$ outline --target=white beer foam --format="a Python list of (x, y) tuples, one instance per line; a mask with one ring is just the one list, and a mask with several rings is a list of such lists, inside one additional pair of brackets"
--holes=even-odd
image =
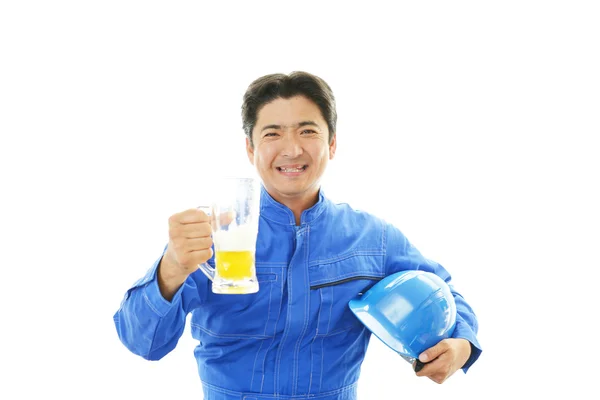
[(230, 226), (227, 231), (219, 230), (213, 233), (213, 240), (215, 245), (215, 249), (219, 251), (254, 251), (255, 249), (257, 233), (257, 227), (250, 224), (246, 225), (238, 226)]

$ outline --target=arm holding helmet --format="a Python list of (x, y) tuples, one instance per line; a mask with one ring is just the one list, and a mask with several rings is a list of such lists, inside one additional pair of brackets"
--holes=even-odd
[(436, 345), (421, 353), (418, 364), (421, 369), (417, 371), (417, 376), (426, 376), (438, 383), (442, 383), (456, 371), (461, 368), (465, 373), (479, 357), (482, 351), (476, 336), (478, 331), (478, 320), (472, 308), (452, 285), (450, 273), (439, 264), (424, 257), (408, 240), (399, 229), (388, 223), (386, 227), (385, 258), (386, 276), (404, 270), (421, 270), (439, 275), (449, 286), (456, 302), (456, 324), (451, 338), (443, 340)]

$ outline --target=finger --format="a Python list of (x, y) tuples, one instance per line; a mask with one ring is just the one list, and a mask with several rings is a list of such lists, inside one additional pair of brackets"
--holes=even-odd
[(182, 254), (179, 258), (179, 263), (186, 268), (191, 269), (195, 267), (199, 264), (204, 263), (212, 257), (213, 253), (212, 249), (208, 249), (200, 250), (189, 252)]
[(205, 262), (210, 259), (213, 255), (213, 250), (210, 248), (207, 249), (194, 251), (189, 253), (194, 261), (195, 261), (195, 264), (200, 264)]
[(423, 365), (423, 367), (420, 371), (416, 372), (416, 376), (423, 376), (428, 377), (433, 380), (439, 379), (440, 375), (444, 377), (448, 375), (450, 368), (450, 358), (444, 355), (441, 356), (430, 362)]
[(169, 236), (171, 240), (186, 239), (192, 239), (211, 236), (212, 230), (208, 223), (204, 222), (205, 223), (187, 224), (183, 225), (179, 224), (173, 225), (169, 227)]
[(187, 252), (191, 252), (205, 250), (210, 249), (213, 243), (212, 237), (202, 237), (204, 238), (190, 239), (185, 241), (183, 246), (183, 250)]
[(202, 223), (180, 225), (176, 230), (177, 234), (181, 237), (192, 239), (197, 238), (210, 237), (213, 231), (209, 223), (204, 222)]
[(442, 340), (436, 345), (426, 350), (420, 354), (418, 358), (422, 363), (426, 363), (431, 361), (435, 359), (448, 350), (449, 346), (447, 340)]
[(201, 210), (193, 208), (195, 209), (189, 209), (180, 213), (174, 214), (170, 219), (169, 223), (190, 224), (202, 222), (208, 222), (209, 218), (205, 212)]
[(225, 213), (224, 213), (219, 216), (219, 220), (221, 225), (228, 225), (233, 222), (233, 221), (236, 217), (236, 212), (234, 211), (230, 211)]
[[(235, 218), (236, 214), (235, 211), (229, 211), (218, 215), (219, 225), (220, 226), (227, 226), (232, 223)], [(217, 220), (216, 216), (210, 216), (210, 223), (213, 229), (213, 230), (217, 230), (217, 225), (216, 227)]]

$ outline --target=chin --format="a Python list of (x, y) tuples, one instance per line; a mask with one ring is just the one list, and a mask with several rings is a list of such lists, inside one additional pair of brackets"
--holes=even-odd
[(271, 185), (271, 188), (283, 195), (290, 196), (294, 196), (303, 193), (306, 189), (307, 188), (303, 185), (291, 184), (280, 183), (280, 184)]

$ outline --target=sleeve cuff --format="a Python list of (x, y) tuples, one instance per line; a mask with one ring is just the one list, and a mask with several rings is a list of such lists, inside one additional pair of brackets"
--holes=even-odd
[(462, 368), (462, 369), (465, 374), (468, 370), (479, 357), (483, 351), (472, 342), (470, 342), (471, 348), (471, 354), (469, 358)]
[(482, 353), (482, 350), (475, 333), (467, 323), (459, 316), (457, 316), (456, 327), (453, 333), (452, 338), (461, 338), (469, 341), (471, 345), (471, 353), (469, 358), (465, 364), (463, 365), (462, 370), (466, 373), (471, 366), (472, 366)]
[(143, 295), (148, 305), (158, 316), (162, 317), (166, 315), (172, 308), (177, 306), (181, 300), (181, 295), (184, 285), (181, 286), (175, 294), (171, 302), (167, 301), (161, 294), (156, 275), (156, 271), (155, 270), (154, 278), (146, 284), (143, 290)]

